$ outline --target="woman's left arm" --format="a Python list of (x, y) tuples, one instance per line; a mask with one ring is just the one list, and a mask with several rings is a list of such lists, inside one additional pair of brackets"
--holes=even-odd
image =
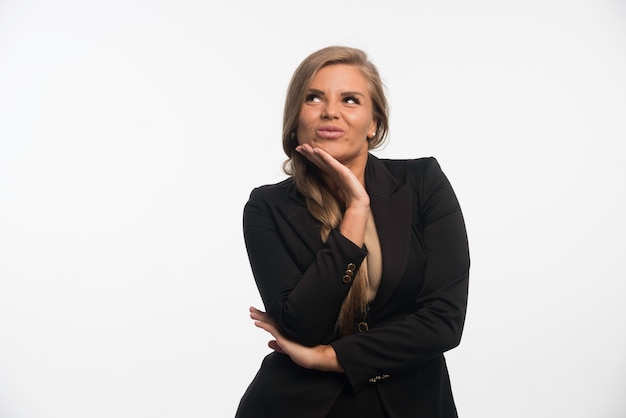
[(434, 158), (429, 158), (413, 187), (420, 197), (419, 212), (423, 245), (426, 255), (426, 266), (423, 273), (424, 283), (416, 298), (414, 310), (378, 327), (374, 324), (364, 333), (353, 334), (331, 343), (335, 350), (337, 358), (355, 392), (374, 376), (388, 375), (391, 379), (396, 374), (417, 366), (457, 346), (460, 342), (465, 320), (468, 292), (470, 259), (465, 224), (457, 198), (447, 178)]
[(250, 316), (254, 321), (255, 325), (271, 334), (274, 339), (269, 341), (268, 346), (275, 351), (289, 356), (293, 362), (304, 368), (323, 371), (338, 372), (344, 372), (338, 361), (334, 348), (330, 345), (305, 346), (283, 336), (274, 322), (268, 314), (253, 307), (250, 307)]

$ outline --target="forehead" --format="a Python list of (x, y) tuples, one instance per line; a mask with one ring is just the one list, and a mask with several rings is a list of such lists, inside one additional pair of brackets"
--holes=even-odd
[(360, 91), (365, 95), (368, 91), (369, 84), (368, 80), (361, 70), (359, 66), (351, 64), (332, 64), (323, 67), (316, 72), (311, 81), (310, 88), (318, 88), (322, 87)]

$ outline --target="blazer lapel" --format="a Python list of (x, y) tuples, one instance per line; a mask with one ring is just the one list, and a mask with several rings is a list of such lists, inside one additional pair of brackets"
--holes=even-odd
[[(381, 160), (370, 154), (366, 168), (365, 180), (376, 225), (382, 251), (383, 269), (381, 283), (376, 296), (371, 305), (371, 309), (381, 306), (390, 298), (401, 278), (407, 262), (410, 249), (411, 213), (411, 202), (410, 187), (406, 184), (401, 185), (392, 175)], [(291, 198), (277, 203), (275, 208), (280, 214), (285, 223), (280, 226), (283, 234), (304, 242), (307, 247), (291, 246), (292, 250), (317, 252), (323, 244), (320, 237), (320, 223), (309, 214), (303, 197), (292, 184), (289, 192)]]
[(381, 283), (376, 296), (371, 305), (372, 310), (384, 305), (391, 296), (401, 278), (407, 262), (410, 249), (411, 213), (412, 214), (410, 188), (407, 184), (401, 185), (389, 172), (382, 161), (370, 154), (366, 168), (365, 179), (366, 185), (382, 251), (383, 269)]

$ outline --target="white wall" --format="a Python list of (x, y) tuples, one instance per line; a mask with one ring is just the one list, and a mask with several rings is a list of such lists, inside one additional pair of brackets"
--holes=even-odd
[(267, 350), (267, 336), (251, 324), (246, 309), (260, 301), (250, 272), (241, 232), (241, 210), (253, 186), (282, 180), (280, 134), (284, 92), (294, 67), (311, 51), (330, 44), (347, 44), (367, 50), (388, 84), (392, 112), (390, 145), (375, 154), (384, 157), (436, 156), (456, 190), (466, 217), (472, 256), (470, 303), (463, 343), (447, 355), (459, 410), (462, 418), (593, 417), (617, 418), (626, 416), (626, 280), (625, 253), (626, 6), (619, 0), (471, 1), (252, 1), (148, 0), (68, 1), (0, 0), (0, 418), (89, 418), (229, 417)]

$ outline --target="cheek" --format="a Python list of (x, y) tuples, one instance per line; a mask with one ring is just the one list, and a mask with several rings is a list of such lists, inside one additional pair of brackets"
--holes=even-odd
[(298, 119), (298, 125), (301, 126), (306, 126), (310, 124), (315, 118), (315, 115), (310, 109), (304, 108), (300, 111)]
[(305, 141), (308, 137), (311, 127), (311, 115), (306, 112), (301, 112), (299, 116), (298, 123), (296, 130), (296, 132), (298, 139), (298, 143), (302, 143), (303, 138)]
[(351, 122), (353, 127), (361, 132), (365, 132), (365, 133), (369, 132), (370, 129), (372, 125), (372, 119), (367, 117), (359, 116), (355, 116), (352, 120)]
[(308, 137), (307, 133), (306, 124), (303, 124), (300, 120), (298, 126), (296, 130), (296, 135), (298, 143), (299, 144), (307, 143), (308, 141)]

